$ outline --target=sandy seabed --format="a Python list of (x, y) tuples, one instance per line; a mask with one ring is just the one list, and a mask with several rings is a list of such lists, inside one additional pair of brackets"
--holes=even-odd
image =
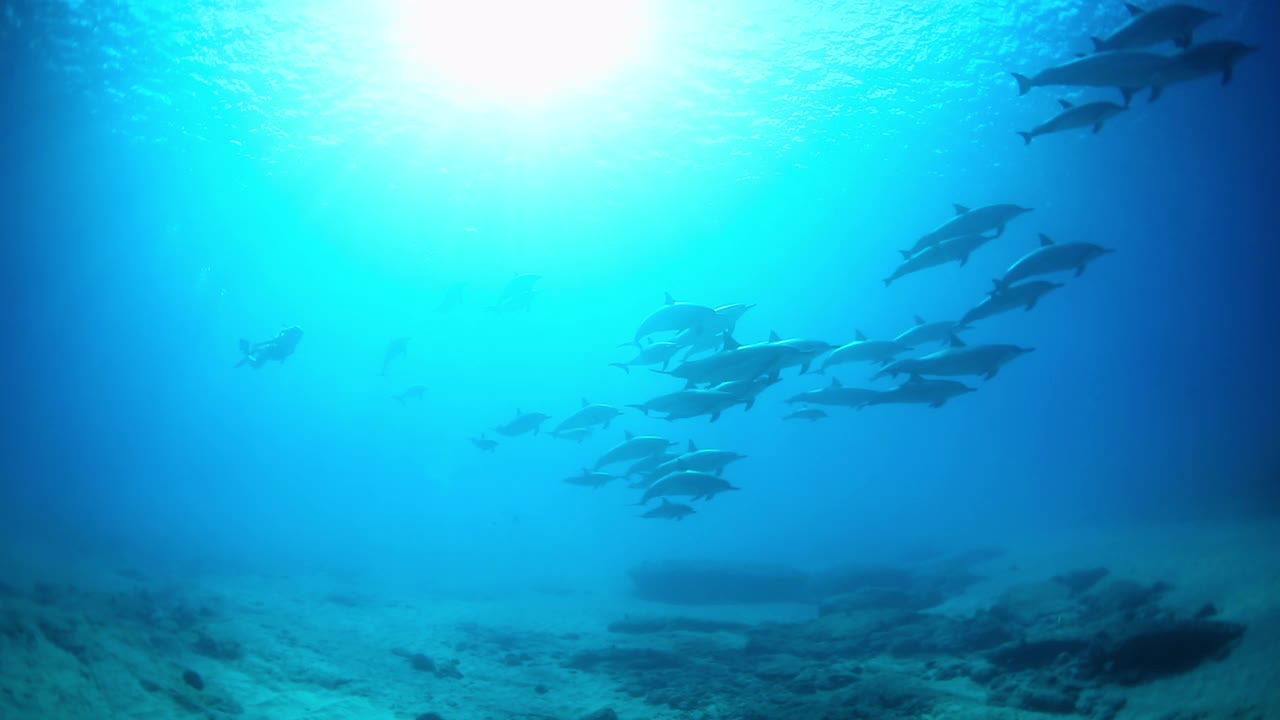
[[(0, 719), (191, 718), (292, 720), (669, 719), (1037, 718), (1280, 719), (1280, 522), (1241, 525), (1171, 526), (1076, 534), (1009, 544), (1006, 549), (833, 573), (810, 601), (767, 604), (683, 604), (587, 591), (449, 594), (321, 576), (183, 576), (66, 557), (10, 542), (0, 558)], [(648, 596), (682, 592), (658, 577)]]

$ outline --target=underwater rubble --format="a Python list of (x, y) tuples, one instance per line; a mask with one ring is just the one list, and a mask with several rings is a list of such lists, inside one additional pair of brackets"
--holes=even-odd
[[(1011, 587), (988, 608), (962, 618), (929, 611), (978, 580), (963, 563), (920, 573), (892, 568), (863, 568), (809, 578), (792, 570), (717, 567), (701, 590), (689, 592), (700, 566), (669, 564), (642, 568), (632, 574), (638, 597), (694, 606), (715, 597), (724, 602), (747, 603), (784, 598), (817, 602), (817, 616), (803, 622), (747, 625), (678, 617), (628, 618), (610, 625), (610, 631), (650, 638), (654, 645), (583, 650), (566, 662), (579, 671), (609, 675), (628, 693), (649, 703), (692, 713), (714, 704), (721, 716), (783, 720), (806, 718), (912, 718), (940, 710), (956, 698), (978, 693), (989, 707), (1108, 720), (1125, 706), (1124, 688), (1187, 672), (1231, 653), (1246, 631), (1242, 624), (1218, 619), (1212, 605), (1188, 616), (1162, 603), (1171, 586), (1113, 578), (1105, 568), (1087, 568)], [(696, 640), (708, 633), (723, 636), (719, 643)]]

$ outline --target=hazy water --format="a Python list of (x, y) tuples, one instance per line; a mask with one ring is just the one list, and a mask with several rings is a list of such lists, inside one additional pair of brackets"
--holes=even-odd
[[(0, 16), (6, 349), (0, 369), (7, 400), (3, 486), (9, 525), (199, 557), (357, 567), (408, 566), (442, 577), (616, 577), (636, 559), (682, 555), (820, 564), (960, 537), (982, 540), (1029, 528), (1245, 514), (1275, 508), (1278, 458), (1275, 255), (1278, 108), (1272, 35), (1278, 13), (1271, 3), (1204, 3), (1224, 12), (1200, 34), (1261, 45), (1224, 89), (1212, 78), (1172, 88), (1154, 105), (1141, 98), (1097, 136), (1081, 131), (1039, 139), (1028, 149), (1014, 134), (1054, 115), (1058, 96), (1116, 99), (1113, 92), (1017, 94), (1008, 70), (1030, 71), (1067, 58), (1124, 19), (1120, 2), (712, 2), (639, 5), (647, 30), (623, 66), (547, 97), (513, 99), (503, 73), (524, 73), (528, 93), (540, 66), (523, 58), (467, 77), (503, 92), (478, 91), (424, 59), (404, 6), (285, 2), (204, 3), (191, 12), (160, 3), (8, 3)], [(785, 398), (827, 380), (789, 377), (748, 412), (669, 424), (629, 414), (581, 446), (544, 437), (515, 438), (487, 456), (466, 441), (524, 408), (564, 418), (583, 398), (629, 404), (680, 387), (668, 377), (608, 367), (665, 291), (698, 304), (756, 303), (735, 333), (745, 343), (778, 333), (845, 343), (856, 331), (892, 337), (913, 318), (952, 319), (982, 298), (992, 278), (1034, 245), (1037, 232), (1118, 248), (1036, 307), (985, 321), (970, 338), (1038, 348), (945, 409), (878, 406), (811, 425), (780, 422)], [(592, 491), (560, 483), (619, 439), (623, 428), (749, 453), (728, 475), (744, 492), (718, 498), (683, 523), (641, 521), (621, 487)], [(946, 266), (882, 287), (902, 248), (949, 216), (951, 204), (1013, 202), (1036, 208), (962, 267)], [(282, 366), (233, 370), (238, 338), (266, 339), (287, 323), (306, 329), (297, 354)], [(514, 272), (543, 274), (531, 311), (505, 315), (485, 311)], [(388, 340), (411, 335), (410, 353), (385, 378), (377, 375)], [(493, 63), (494, 48), (453, 43), (454, 63)], [(503, 36), (536, 54), (519, 18), (495, 15)], [(389, 396), (418, 382), (428, 387), (424, 403), (399, 405)], [(860, 385), (873, 368), (847, 365), (837, 375)], [(462, 307), (442, 313), (436, 307), (461, 282)], [(611, 46), (579, 40), (580, 64)]]

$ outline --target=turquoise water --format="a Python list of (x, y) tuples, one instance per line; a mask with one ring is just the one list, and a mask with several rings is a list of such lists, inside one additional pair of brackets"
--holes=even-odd
[[(1222, 1), (1196, 40), (1235, 39), (1263, 48), (1239, 62), (1228, 85), (1215, 76), (1169, 87), (1156, 103), (1142, 95), (1096, 134), (1085, 127), (1024, 142), (1016, 136), (1059, 113), (1058, 99), (1121, 101), (1114, 89), (1039, 88), (1021, 98), (1010, 72), (1032, 73), (1068, 59), (1128, 19), (1121, 3), (1072, 1), (553, 3), (532, 7), (280, 1), (228, 2), (8, 2), (1, 17), (7, 343), (3, 371), (12, 426), (4, 441), (6, 516), (11, 533), (149, 562), (420, 577), (437, 586), (625, 588), (633, 565), (672, 558), (822, 569), (873, 558), (1012, 542), (1039, 533), (1269, 517), (1277, 506), (1274, 236), (1278, 112), (1271, 3)], [(587, 400), (621, 407), (681, 389), (682, 382), (638, 367), (621, 373), (636, 327), (670, 295), (705, 307), (751, 303), (732, 334), (741, 343), (765, 342), (770, 332), (844, 345), (857, 334), (892, 339), (914, 321), (959, 319), (1019, 257), (1038, 247), (1038, 234), (1115, 249), (1036, 305), (976, 323), (965, 340), (1036, 348), (944, 406), (831, 407), (818, 423), (784, 420), (790, 396), (830, 383), (889, 390), (872, 364), (843, 364), (823, 377), (788, 368), (751, 409), (667, 423), (629, 410), (583, 442), (493, 432), (519, 409), (549, 414), (548, 431)], [(740, 491), (692, 503), (697, 513), (678, 522), (639, 518), (638, 493), (618, 483), (596, 490), (563, 483), (623, 438), (623, 430), (747, 454), (724, 474)], [(951, 218), (954, 204), (1034, 207), (969, 259), (882, 284), (917, 238)], [(287, 362), (236, 368), (238, 340), (265, 341), (292, 324), (305, 334)], [(516, 274), (540, 274), (526, 310), (492, 311)], [(408, 350), (379, 373), (389, 341), (403, 336)], [(482, 434), (500, 444), (487, 454), (468, 441)], [(422, 384), (421, 401), (392, 396)]]

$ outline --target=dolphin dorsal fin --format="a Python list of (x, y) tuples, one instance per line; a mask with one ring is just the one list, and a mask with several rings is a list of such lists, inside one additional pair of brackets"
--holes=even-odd
[(997, 278), (993, 278), (992, 281), (994, 289), (987, 294), (992, 295), (996, 295), (1008, 289), (1008, 284), (1004, 281)]
[(1144, 13), (1145, 9), (1135, 4), (1131, 3), (1124, 3), (1125, 7), (1131, 15), (1135, 17)]
[(908, 379), (908, 383), (920, 383), (924, 382), (924, 378), (916, 373), (911, 373)]
[(740, 347), (740, 343), (734, 339), (730, 333), (726, 332), (723, 336), (723, 350), (728, 351), (735, 350)]
[(924, 325), (926, 322), (924, 318), (917, 313), (914, 317), (915, 324), (918, 326), (920, 325)]
[(583, 397), (582, 399), (581, 397), (581, 407), (585, 408), (589, 406), (590, 404), (587, 398)]
[(1059, 104), (1064, 110), (1068, 110), (1074, 107), (1073, 103), (1065, 99), (1059, 99)]
[(664, 305), (670, 305), (675, 303), (673, 296), (668, 292), (664, 292)]
[(629, 431), (624, 431), (625, 440), (630, 440), (634, 438), (634, 434), (631, 431), (627, 430)]
[(832, 388), (842, 388), (843, 385), (839, 379), (833, 376), (830, 386)]
[(699, 451), (694, 441), (691, 438), (688, 442), (688, 452), (692, 453)]
[(962, 215), (967, 213), (971, 210), (969, 208), (963, 205), (957, 204), (953, 204), (953, 206), (957, 215)]
[(781, 341), (781, 337), (774, 331), (770, 330), (769, 341), (772, 342), (777, 342)]
[(952, 333), (949, 339), (950, 346), (956, 348), (963, 348), (968, 346), (964, 341), (960, 339), (958, 335)]
[(1049, 236), (1043, 233), (1039, 233), (1040, 245), (1042, 247), (1046, 247), (1054, 245), (1055, 243)]
[(855, 329), (855, 341), (866, 341), (867, 339), (864, 333), (859, 329)]
[(660, 499), (663, 506), (668, 506), (672, 503), (666, 498), (664, 497)]

